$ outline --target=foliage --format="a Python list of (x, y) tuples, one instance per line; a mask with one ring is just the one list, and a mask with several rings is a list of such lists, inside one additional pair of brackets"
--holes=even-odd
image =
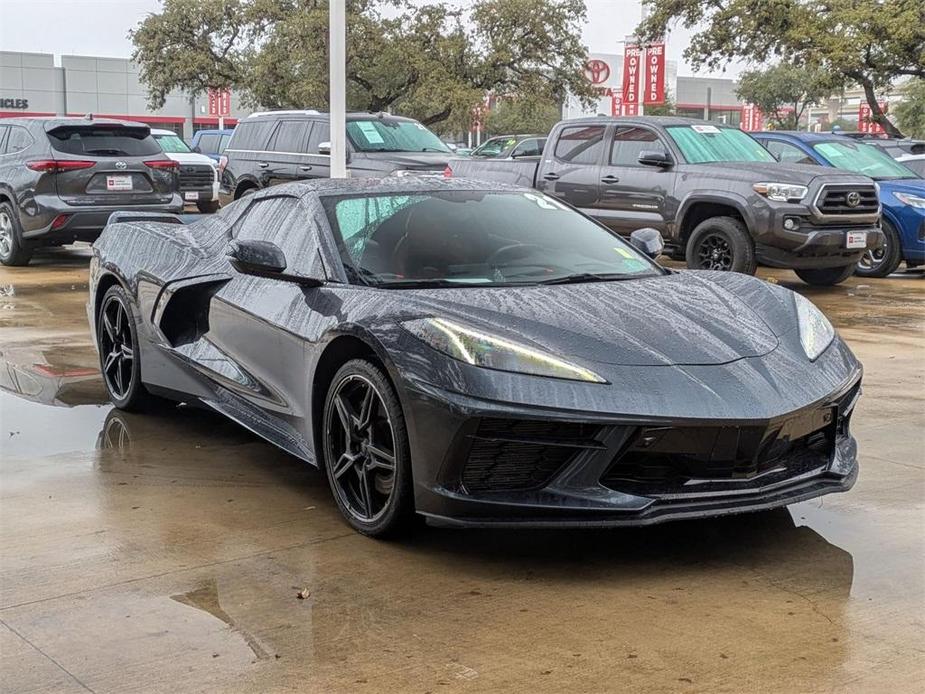
[[(583, 0), (476, 0), (463, 6), (445, 0), (424, 5), (407, 0), (347, 0), (347, 107), (354, 110), (388, 110), (417, 118), (426, 124), (441, 123), (443, 129), (467, 130), (472, 107), (489, 91), (508, 96), (527, 95), (561, 101), (567, 91), (590, 103), (592, 91), (582, 71), (588, 56), (579, 39), (586, 12)], [(135, 46), (133, 58), (139, 65), (152, 107), (163, 105), (166, 94), (175, 88), (197, 94), (209, 88), (233, 88), (242, 94), (246, 104), (271, 108), (327, 108), (328, 98), (328, 0), (164, 0), (162, 12), (150, 15), (130, 34)]]
[(764, 65), (776, 58), (795, 64), (823, 70), (836, 77), (861, 85), (871, 109), (873, 119), (894, 135), (900, 133), (886, 118), (878, 103), (877, 94), (888, 90), (895, 79), (905, 75), (925, 77), (925, 4), (920, 0), (776, 0), (756, 3), (752, 0), (644, 0), (652, 11), (635, 32), (641, 40), (652, 40), (664, 35), (669, 26), (678, 23), (695, 31), (684, 56), (696, 67), (717, 68), (736, 58)]
[(560, 106), (554, 101), (527, 96), (520, 98), (501, 99), (490, 112), (486, 120), (485, 131), (488, 136), (506, 134), (523, 134), (534, 133), (543, 134), (548, 133), (561, 117)]
[(665, 116), (676, 115), (676, 105), (669, 91), (666, 86), (665, 95), (665, 101), (663, 104), (655, 105), (644, 105), (644, 114), (648, 116)]
[(909, 81), (903, 88), (904, 101), (896, 105), (894, 111), (900, 127), (906, 135), (915, 138), (925, 139), (925, 79), (919, 78)]
[(739, 79), (737, 94), (745, 102), (757, 105), (770, 120), (776, 129), (792, 130), (797, 128), (803, 114), (809, 105), (821, 102), (840, 86), (831, 74), (818, 69), (808, 68), (786, 63), (782, 63), (765, 69), (743, 72)]

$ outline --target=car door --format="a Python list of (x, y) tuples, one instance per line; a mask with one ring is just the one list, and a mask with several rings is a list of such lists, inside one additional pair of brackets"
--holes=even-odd
[(676, 174), (672, 168), (641, 165), (638, 160), (641, 153), (648, 151), (670, 151), (657, 132), (647, 127), (636, 125), (618, 125), (612, 131), (605, 164), (601, 167), (601, 190), (597, 216), (605, 224), (619, 233), (627, 235), (640, 228), (650, 227), (667, 234), (668, 221), (673, 215), (673, 211), (667, 209), (670, 197), (674, 189)]
[[(318, 327), (320, 316), (310, 308), (324, 289), (268, 276), (259, 276), (231, 270), (231, 279), (214, 294), (209, 305), (209, 328), (205, 337), (208, 344), (198, 347), (204, 367), (212, 370), (214, 380), (223, 385), (222, 396), (209, 404), (301, 457), (312, 458), (302, 425), (309, 396), (303, 335)], [(274, 195), (269, 191), (267, 196), (255, 198), (245, 213), (232, 225), (230, 233), (234, 239), (269, 241), (280, 247), (286, 256), (288, 275), (324, 278), (324, 265), (321, 259), (318, 228), (311, 214), (297, 197)]]
[(319, 152), (319, 146), (324, 143), (330, 144), (330, 129), (328, 121), (314, 120), (307, 141), (304, 153), (300, 159), (300, 177), (305, 178), (328, 178), (330, 174), (330, 154)]
[(604, 124), (583, 124), (565, 127), (560, 130), (552, 151), (547, 146), (542, 163), (542, 169), (539, 173), (536, 183), (538, 189), (548, 194), (566, 201), (590, 215), (597, 216), (596, 205), (599, 200), (601, 159), (603, 154), (606, 128)]
[(264, 159), (258, 163), (258, 167), (263, 169), (262, 177), (266, 181), (265, 185), (270, 186), (295, 181), (305, 177), (305, 170), (301, 160), (307, 145), (308, 138), (311, 128), (311, 121), (304, 119), (286, 119), (278, 122), (269, 142), (268, 151)]

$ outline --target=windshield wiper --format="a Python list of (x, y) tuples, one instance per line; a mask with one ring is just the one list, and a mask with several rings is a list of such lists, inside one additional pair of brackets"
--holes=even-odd
[(545, 280), (538, 280), (535, 284), (547, 285), (581, 283), (611, 281), (627, 279), (639, 276), (614, 273), (604, 274), (599, 274), (583, 272)]
[(434, 152), (445, 153), (448, 151), (446, 150), (433, 147), (428, 147), (426, 146), (421, 149), (422, 152)]
[(463, 284), (443, 279), (406, 279), (404, 280), (382, 281), (373, 286), (380, 288), (420, 288), (443, 287), (447, 287), (470, 286)]

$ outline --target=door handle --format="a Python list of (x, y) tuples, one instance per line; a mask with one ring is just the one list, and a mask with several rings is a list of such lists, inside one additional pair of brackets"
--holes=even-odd
[(601, 181), (606, 184), (613, 184), (619, 182), (619, 178), (615, 176), (611, 175), (607, 175), (602, 178)]
[(259, 162), (258, 164), (259, 168), (266, 168), (270, 165), (266, 162)]
[(544, 174), (543, 178), (550, 181), (557, 180), (561, 177), (555, 173), (551, 172), (549, 173)]
[(312, 166), (310, 165), (303, 165), (298, 167), (300, 171), (306, 172), (312, 170)]

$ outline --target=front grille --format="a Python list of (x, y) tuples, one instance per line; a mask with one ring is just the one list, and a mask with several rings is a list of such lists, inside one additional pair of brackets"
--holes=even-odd
[(210, 188), (215, 178), (214, 169), (207, 165), (181, 165), (179, 175), (180, 190)]
[(583, 449), (602, 447), (594, 438), (600, 430), (600, 426), (582, 423), (526, 420), (482, 419), (471, 438), (472, 442), (462, 474), (462, 484), (468, 493), (523, 491), (542, 488)]
[(611, 489), (650, 496), (683, 493), (697, 494), (718, 490), (748, 489), (797, 476), (829, 464), (834, 448), (837, 422), (836, 409), (827, 407), (768, 426), (640, 427), (602, 477), (601, 483)]
[[(824, 185), (817, 197), (817, 208), (820, 214), (829, 215), (872, 214), (878, 212), (879, 202), (876, 190), (873, 185)], [(856, 200), (858, 204), (851, 204)]]

